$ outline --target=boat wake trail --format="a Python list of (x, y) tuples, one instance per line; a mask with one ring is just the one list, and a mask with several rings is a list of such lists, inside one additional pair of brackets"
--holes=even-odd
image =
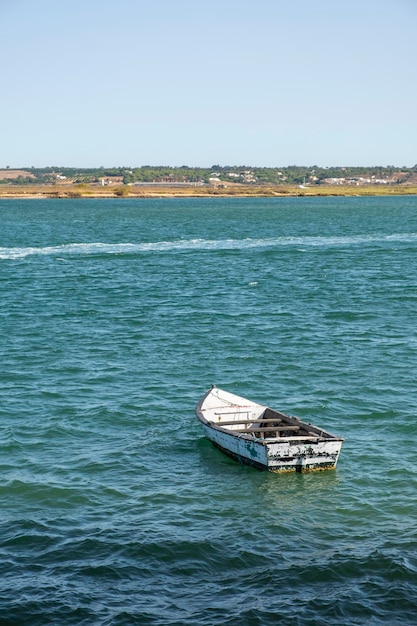
[(269, 249), (285, 247), (308, 248), (333, 248), (337, 247), (394, 244), (417, 244), (417, 233), (398, 233), (400, 234), (386, 235), (328, 236), (329, 237), (315, 236), (291, 237), (228, 239), (213, 240), (207, 239), (195, 239), (153, 242), (127, 243), (103, 243), (99, 242), (83, 243), (72, 243), (55, 246), (35, 247), (0, 247), (0, 260), (16, 260), (36, 255), (51, 256), (63, 256), (123, 255), (153, 252), (222, 250), (241, 250), (250, 248), (259, 249)]

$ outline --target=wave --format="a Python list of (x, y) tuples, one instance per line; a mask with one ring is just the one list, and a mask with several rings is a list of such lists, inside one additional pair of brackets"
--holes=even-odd
[(52, 256), (63, 255), (67, 256), (120, 255), (155, 252), (199, 250), (241, 250), (251, 248), (266, 249), (284, 247), (313, 248), (342, 247), (359, 245), (392, 243), (403, 244), (417, 244), (417, 233), (399, 233), (401, 234), (381, 235), (330, 236), (310, 236), (292, 237), (229, 239), (212, 240), (208, 239), (196, 239), (153, 242), (131, 243), (103, 243), (97, 242), (64, 244), (56, 246), (34, 247), (0, 247), (0, 260), (14, 260), (36, 255)]

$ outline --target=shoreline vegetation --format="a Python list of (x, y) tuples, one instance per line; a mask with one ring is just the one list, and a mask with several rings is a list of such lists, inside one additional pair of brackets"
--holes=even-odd
[(384, 196), (417, 195), (417, 185), (366, 185), (350, 186), (340, 185), (300, 186), (294, 185), (248, 184), (207, 185), (158, 183), (154, 184), (150, 183), (143, 186), (117, 185), (100, 186), (83, 183), (69, 186), (56, 184), (44, 185), (40, 184), (32, 185), (0, 185), (0, 199), (71, 198), (161, 198), (254, 197), (273, 197), (358, 196)]
[(12, 169), (8, 166), (0, 171), (0, 198), (111, 198), (196, 197), (264, 197), (301, 196), (360, 196), (417, 195), (417, 165), (411, 168), (390, 166), (360, 167), (321, 167), (287, 166), (282, 168), (214, 165), (209, 168), (183, 166), (179, 167), (145, 165), (134, 168), (127, 167), (107, 168), (80, 168), (58, 167)]

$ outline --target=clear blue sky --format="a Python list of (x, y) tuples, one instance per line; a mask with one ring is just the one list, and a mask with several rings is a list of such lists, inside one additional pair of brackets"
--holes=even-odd
[(315, 0), (216, 0), (196, 2), (189, 0), (114, 0), (75, 0), (66, 3), (55, 0), (0, 0), (1, 116), (0, 167), (63, 165), (67, 166), (226, 165), (282, 166), (289, 165), (414, 165), (417, 161), (417, 0)]

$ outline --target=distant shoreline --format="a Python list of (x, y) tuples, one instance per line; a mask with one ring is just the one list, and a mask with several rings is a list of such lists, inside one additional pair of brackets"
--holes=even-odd
[(94, 185), (80, 184), (82, 185), (0, 185), (0, 199), (27, 199), (58, 198), (62, 199), (137, 198), (206, 198), (219, 197), (223, 198), (290, 197), (362, 196), (369, 197), (382, 196), (417, 195), (417, 186), (399, 185), (369, 185), (359, 186), (341, 185), (333, 186), (329, 185), (295, 186), (267, 185), (232, 185), (206, 186), (184, 185), (180, 187), (168, 184), (164, 185), (131, 186), (127, 185), (101, 187)]

